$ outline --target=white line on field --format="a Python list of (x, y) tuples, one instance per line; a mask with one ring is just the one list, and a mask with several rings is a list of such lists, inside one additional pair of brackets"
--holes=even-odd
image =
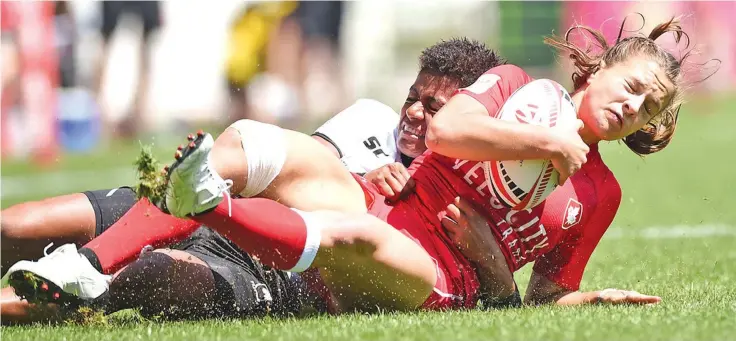
[(691, 238), (720, 236), (727, 237), (736, 237), (736, 226), (721, 224), (702, 224), (700, 225), (685, 225), (663, 226), (653, 226), (641, 228), (631, 227), (625, 228), (611, 227), (603, 237), (605, 239), (668, 239)]

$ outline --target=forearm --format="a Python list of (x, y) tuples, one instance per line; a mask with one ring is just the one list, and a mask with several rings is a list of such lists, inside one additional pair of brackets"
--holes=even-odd
[(573, 291), (575, 292), (570, 292), (565, 295), (559, 298), (554, 302), (558, 305), (575, 305), (597, 303), (599, 300), (600, 291), (583, 292)]
[(498, 259), (491, 259), (482, 263), (476, 262), (476, 267), (478, 278), (480, 285), (479, 291), (488, 297), (495, 298), (493, 299), (505, 298), (513, 294), (516, 289), (512, 273), (511, 273), (502, 257), (499, 263)]
[(457, 95), (433, 118), (426, 135), (426, 143), (428, 148), (434, 152), (448, 157), (472, 161), (542, 159), (548, 159), (554, 157), (558, 152), (553, 135), (549, 133), (549, 129), (534, 125), (502, 121), (489, 116), (484, 107), (468, 96), (462, 95)]
[(468, 255), (470, 260), (476, 268), (480, 286), (480, 292), (493, 298), (505, 298), (513, 294), (516, 290), (513, 274), (509, 268), (504, 255), (489, 228), (482, 229), (485, 233), (479, 234), (477, 239), (481, 245)]
[(583, 292), (577, 291), (561, 291), (563, 292), (554, 293), (544, 296), (529, 295), (525, 298), (525, 302), (532, 305), (536, 305), (553, 304), (565, 306), (587, 304), (598, 303), (600, 300), (600, 291)]

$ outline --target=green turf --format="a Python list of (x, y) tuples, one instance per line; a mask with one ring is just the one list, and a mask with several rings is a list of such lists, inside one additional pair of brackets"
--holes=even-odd
[[(595, 306), (568, 308), (554, 307), (528, 308), (503, 311), (481, 311), (434, 313), (328, 316), (281, 320), (273, 319), (164, 323), (139, 320), (129, 313), (113, 315), (107, 325), (50, 327), (40, 326), (3, 328), (2, 337), (7, 340), (154, 340), (158, 341), (193, 340), (473, 340), (485, 339), (506, 340), (628, 340), (726, 340), (736, 338), (736, 213), (735, 181), (731, 166), (736, 163), (734, 126), (736, 122), (736, 97), (709, 102), (696, 101), (685, 108), (675, 142), (664, 153), (642, 160), (627, 153), (625, 147), (612, 143), (602, 147), (604, 158), (616, 174), (624, 190), (624, 198), (619, 215), (592, 258), (582, 284), (584, 291), (612, 287), (631, 289), (662, 296), (664, 303), (654, 307), (623, 307)], [(125, 153), (103, 156), (85, 162), (112, 167), (131, 166), (136, 149), (128, 146)], [(689, 236), (676, 233), (675, 225), (699, 226), (727, 232), (720, 235)], [(7, 168), (3, 163), (3, 177), (29, 170), (17, 165)], [(675, 232), (666, 236), (649, 235), (645, 227), (660, 226), (660, 231)], [(529, 267), (516, 274), (520, 285), (525, 288), (528, 279)], [(36, 194), (27, 196), (26, 200), (42, 195), (43, 189), (33, 189)], [(171, 149), (166, 149), (158, 155), (166, 159)], [(105, 179), (112, 185), (125, 179)]]

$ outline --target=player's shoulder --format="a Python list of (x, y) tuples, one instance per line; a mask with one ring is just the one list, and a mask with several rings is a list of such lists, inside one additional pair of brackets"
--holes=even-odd
[(398, 114), (392, 108), (385, 104), (377, 100), (368, 98), (358, 98), (349, 108), (363, 112), (374, 114), (384, 114), (392, 116), (396, 116), (398, 119)]
[(342, 131), (342, 136), (346, 133), (360, 133), (360, 131), (370, 131), (371, 135), (377, 131), (389, 133), (398, 125), (399, 116), (393, 109), (377, 100), (363, 98), (358, 100), (331, 118), (325, 123), (317, 129), (317, 133), (329, 135), (338, 134), (338, 131)]
[(520, 88), (534, 80), (531, 76), (526, 73), (522, 68), (512, 64), (504, 64), (492, 68), (488, 70), (476, 80), (473, 84), (461, 90), (466, 90), (476, 94), (481, 94), (485, 93), (490, 89), (496, 89), (501, 96), (503, 101)]
[(530, 81), (534, 79), (525, 71), (525, 70), (518, 66), (513, 64), (504, 64), (492, 68), (485, 72), (484, 75), (496, 75), (503, 80), (507, 80), (522, 79)]

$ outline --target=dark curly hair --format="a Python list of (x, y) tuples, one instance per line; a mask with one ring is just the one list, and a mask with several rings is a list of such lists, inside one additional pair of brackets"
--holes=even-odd
[(454, 38), (447, 40), (443, 40), (436, 44), (423, 50), (419, 58), (420, 66), (420, 71), (431, 71), (460, 80), (460, 88), (472, 85), (483, 73), (492, 68), (501, 65), (506, 64), (506, 60), (502, 58), (484, 44), (480, 42), (463, 37), (464, 38)]

